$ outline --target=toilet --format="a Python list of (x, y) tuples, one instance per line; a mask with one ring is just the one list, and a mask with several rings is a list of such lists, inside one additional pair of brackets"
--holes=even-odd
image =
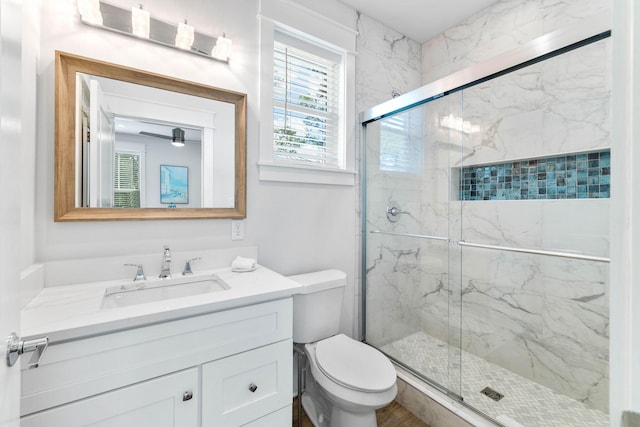
[(371, 427), (377, 425), (375, 411), (391, 402), (397, 394), (396, 371), (389, 359), (379, 351), (370, 346), (339, 333), (343, 295), (346, 282), (346, 274), (338, 270), (327, 270), (288, 277), (300, 284), (300, 288), (293, 297), (293, 342), (304, 346), (305, 362), (303, 366), (305, 383), (301, 401), (305, 411), (315, 427)]

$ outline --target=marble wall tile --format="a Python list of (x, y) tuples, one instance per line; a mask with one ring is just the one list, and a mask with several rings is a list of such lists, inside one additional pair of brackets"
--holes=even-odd
[(587, 200), (548, 200), (540, 204), (542, 208), (541, 217), (541, 246), (550, 250), (558, 249), (597, 256), (608, 257), (609, 253), (609, 209), (610, 203), (609, 199), (591, 199)]
[(536, 382), (601, 410), (607, 410), (607, 397), (601, 383), (607, 376), (608, 346), (608, 309), (603, 303), (607, 275), (602, 266), (591, 262), (566, 260), (522, 254), (498, 254), (483, 268), (472, 264), (488, 261), (476, 256), (469, 264), (463, 263), (463, 292), (461, 325), (464, 349)]
[(358, 113), (390, 99), (395, 91), (402, 93), (415, 89), (421, 85), (421, 45), (396, 31), (365, 15), (359, 13), (357, 21), (358, 30), (356, 67), (357, 77), (356, 105)]
[(464, 154), (459, 160), (466, 165), (483, 164), (507, 160), (535, 158), (609, 147), (610, 107), (609, 71), (607, 65), (609, 38), (469, 88), (464, 91), (464, 120), (478, 127), (481, 131), (464, 137)]
[(502, 0), (428, 41), (422, 45), (422, 83), (426, 84), (476, 63), (486, 60), (545, 34), (561, 29), (597, 15), (610, 13), (611, 5), (609, 0)]

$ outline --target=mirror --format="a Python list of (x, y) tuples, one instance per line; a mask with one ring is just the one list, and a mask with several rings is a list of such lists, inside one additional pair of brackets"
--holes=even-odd
[(246, 94), (226, 90), (56, 51), (55, 202), (55, 221), (119, 220), (222, 218), (244, 218), (246, 213)]

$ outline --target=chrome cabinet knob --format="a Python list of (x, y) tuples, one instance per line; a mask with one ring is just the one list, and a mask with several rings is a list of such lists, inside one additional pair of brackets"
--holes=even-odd
[(249, 389), (252, 393), (256, 391), (258, 387), (253, 383), (251, 383), (249, 387)]
[(186, 401), (191, 400), (193, 397), (193, 392), (189, 390), (187, 391), (185, 391), (183, 395), (183, 399), (181, 400)]

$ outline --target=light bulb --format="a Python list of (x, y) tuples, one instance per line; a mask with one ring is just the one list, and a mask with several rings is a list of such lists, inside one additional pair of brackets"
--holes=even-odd
[(132, 25), (132, 32), (135, 36), (148, 39), (150, 32), (150, 13), (142, 9), (142, 5), (138, 8), (132, 8), (132, 15), (131, 19)]
[(185, 19), (185, 23), (179, 23), (178, 26), (176, 35), (175, 42), (176, 47), (187, 50), (190, 50), (192, 45), (194, 41), (194, 27), (187, 24)]
[(231, 39), (226, 38), (224, 34), (216, 39), (216, 43), (211, 52), (212, 57), (220, 60), (227, 61), (231, 53), (232, 43)]
[(82, 20), (87, 23), (94, 25), (103, 25), (103, 18), (100, 9), (100, 4), (99, 0), (78, 0), (77, 3), (79, 12)]

